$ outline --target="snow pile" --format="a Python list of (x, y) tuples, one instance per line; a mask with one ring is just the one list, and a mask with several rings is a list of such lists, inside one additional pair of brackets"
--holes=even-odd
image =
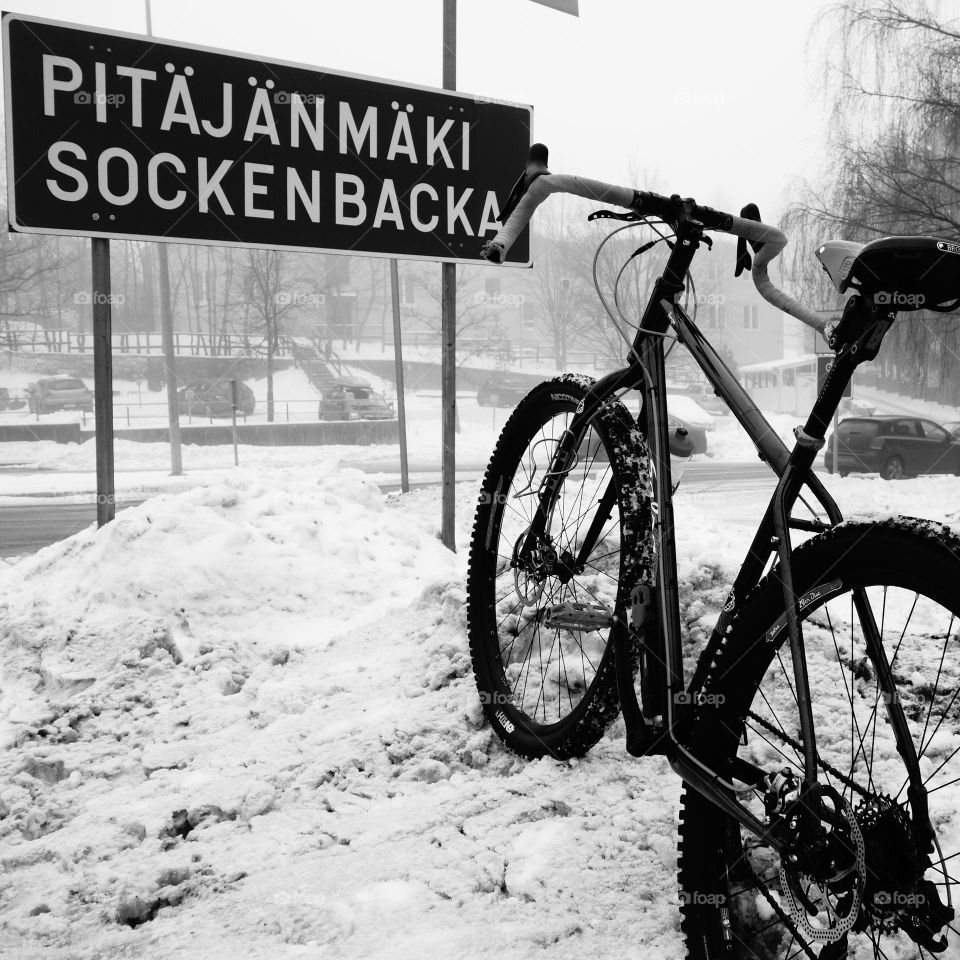
[[(672, 883), (677, 784), (658, 760), (641, 768), (624, 756), (620, 726), (584, 761), (524, 763), (504, 751), (483, 722), (468, 662), (461, 563), (438, 544), (421, 501), (410, 512), (385, 503), (357, 474), (330, 470), (313, 480), (291, 471), (163, 496), (128, 511), (102, 531), (89, 530), (0, 574), (0, 734), (6, 747), (0, 760), (1, 952), (22, 960), (49, 955), (278, 958), (328, 955), (421, 958), (425, 949), (455, 956), (564, 955), (573, 945), (595, 956), (620, 955), (623, 942), (644, 943), (652, 956), (681, 957), (675, 900), (661, 895)], [(476, 492), (465, 484), (460, 491), (462, 537)]]

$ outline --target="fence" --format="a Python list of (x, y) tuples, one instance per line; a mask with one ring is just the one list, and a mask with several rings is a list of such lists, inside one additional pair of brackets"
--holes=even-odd
[[(214, 357), (253, 357), (267, 355), (265, 337), (234, 334), (177, 333), (173, 333), (175, 353), (179, 355)], [(93, 354), (93, 335), (65, 330), (20, 331), (12, 330), (0, 334), (0, 349), (36, 353)], [(112, 335), (112, 353), (150, 356), (163, 356), (162, 337), (161, 333), (121, 332)], [(280, 338), (275, 356), (292, 356), (291, 346), (287, 338)]]
[[(166, 425), (168, 418), (167, 402), (163, 400), (145, 400), (135, 397), (114, 397), (114, 427)], [(190, 406), (185, 402), (180, 405), (180, 423), (185, 424), (230, 424), (231, 412), (227, 404), (215, 402), (209, 405), (195, 400)], [(319, 418), (319, 399), (299, 400), (274, 399), (274, 422), (294, 423), (317, 422)], [(74, 412), (33, 413), (23, 407), (15, 411), (0, 414), (0, 425), (44, 424), (64, 423), (60, 418)], [(267, 406), (265, 401), (258, 401), (255, 411), (249, 417), (238, 410), (237, 417), (238, 423), (267, 423)], [(77, 415), (82, 428), (92, 427), (95, 418), (91, 412), (79, 411)]]

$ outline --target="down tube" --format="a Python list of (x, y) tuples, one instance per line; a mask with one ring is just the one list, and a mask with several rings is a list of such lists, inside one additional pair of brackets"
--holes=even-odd
[[(791, 453), (715, 350), (692, 321), (679, 306), (671, 306), (670, 315), (681, 343), (686, 346), (717, 392), (727, 403), (731, 411), (753, 442), (763, 460), (768, 462), (778, 476), (782, 476)], [(805, 483), (823, 508), (832, 524), (838, 523), (843, 519), (841, 511), (812, 469), (805, 478)]]
[(673, 306), (671, 316), (680, 341), (690, 352), (717, 392), (728, 404), (731, 411), (753, 442), (762, 456), (779, 475), (783, 473), (790, 455), (790, 451), (762, 414), (736, 378), (693, 322), (679, 306)]

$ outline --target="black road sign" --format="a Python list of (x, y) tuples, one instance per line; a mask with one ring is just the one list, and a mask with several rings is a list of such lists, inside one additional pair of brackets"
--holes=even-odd
[[(17, 231), (355, 253), (466, 262), (477, 261), (483, 239), (497, 231), (498, 199), (507, 195), (531, 141), (532, 107), (385, 81), (14, 14), (3, 15), (3, 40), (10, 228)], [(530, 262), (526, 235), (511, 252), (510, 262)]]

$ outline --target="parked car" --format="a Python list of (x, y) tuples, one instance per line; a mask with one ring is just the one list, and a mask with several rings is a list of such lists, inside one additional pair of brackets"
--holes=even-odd
[(838, 472), (842, 476), (855, 472), (879, 472), (884, 479), (891, 480), (917, 475), (939, 473), (960, 474), (960, 438), (953, 436), (943, 427), (929, 420), (902, 416), (844, 418), (839, 422), (837, 430), (838, 462), (835, 467), (833, 460), (833, 435), (828, 436), (825, 446), (824, 463), (828, 473)]
[(395, 419), (395, 414), (392, 404), (388, 403), (381, 395), (375, 392), (369, 383), (358, 377), (343, 376), (335, 379), (330, 388), (324, 391), (318, 407), (318, 419), (323, 420), (372, 420)]
[(20, 397), (11, 396), (8, 388), (4, 387), (0, 387), (0, 411), (22, 409), (26, 404), (26, 400)]
[(715, 415), (725, 415), (729, 413), (727, 405), (715, 392), (711, 385), (701, 382), (695, 382), (684, 385), (670, 386), (667, 391), (668, 395), (683, 395), (692, 397), (703, 410)]
[(67, 377), (42, 378), (27, 387), (27, 403), (30, 413), (41, 414), (71, 409), (93, 412), (93, 394), (81, 380)]
[[(233, 409), (232, 387), (230, 380), (195, 380), (178, 389), (177, 396), (179, 413), (183, 415), (210, 417), (231, 417)], [(256, 401), (252, 389), (241, 381), (237, 381), (238, 395), (238, 413), (248, 416), (253, 413), (256, 407)]]
[(510, 374), (497, 374), (487, 379), (478, 389), (477, 398), (478, 405), (482, 406), (503, 407), (513, 407), (521, 401), (532, 388), (532, 383), (525, 378)]

